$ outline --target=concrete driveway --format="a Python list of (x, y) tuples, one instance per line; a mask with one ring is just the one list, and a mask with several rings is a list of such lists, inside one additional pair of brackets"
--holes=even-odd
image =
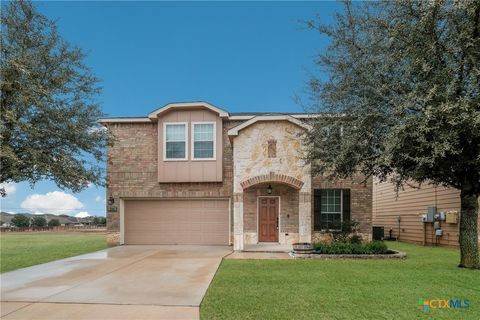
[(122, 246), (4, 273), (1, 277), (1, 311), (2, 319), (168, 319), (198, 319), (200, 303), (223, 257), (231, 252), (231, 247), (213, 246)]

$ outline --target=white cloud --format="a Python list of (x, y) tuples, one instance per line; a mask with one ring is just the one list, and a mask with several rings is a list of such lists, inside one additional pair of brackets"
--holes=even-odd
[(87, 184), (87, 188), (90, 188), (94, 186), (95, 185), (91, 182), (90, 182)]
[(44, 212), (36, 211), (32, 214), (37, 215), (44, 215), (45, 213)]
[(14, 194), (16, 191), (16, 184), (12, 182), (7, 182), (9, 183), (2, 183), (0, 184), (0, 188), (4, 188), (7, 195), (7, 197)]
[(75, 215), (75, 217), (79, 218), (83, 218), (91, 216), (88, 212), (84, 211), (82, 211)]
[(28, 196), (21, 204), (21, 208), (26, 209), (32, 212), (44, 212), (56, 214), (69, 214), (76, 210), (83, 208), (84, 206), (76, 197), (70, 194), (60, 191), (55, 191), (44, 194), (33, 194)]
[(95, 201), (97, 202), (101, 202), (102, 201), (102, 197), (98, 195), (97, 197), (96, 195)]

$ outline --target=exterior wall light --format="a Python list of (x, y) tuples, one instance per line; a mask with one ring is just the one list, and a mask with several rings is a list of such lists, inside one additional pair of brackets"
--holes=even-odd
[(115, 201), (113, 197), (114, 196), (110, 196), (108, 199), (108, 203), (109, 205), (113, 205)]
[(270, 194), (268, 195), (272, 194), (272, 186), (270, 185), (268, 185), (267, 190), (267, 194)]

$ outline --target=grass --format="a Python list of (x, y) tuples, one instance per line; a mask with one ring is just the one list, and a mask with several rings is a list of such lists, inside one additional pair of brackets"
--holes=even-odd
[[(224, 260), (221, 265), (201, 305), (201, 319), (476, 319), (480, 319), (480, 270), (458, 269), (459, 254), (457, 249), (424, 247), (401, 243), (389, 243), (390, 248), (407, 252), (408, 257), (404, 260)], [(419, 298), (426, 299), (469, 299), (470, 309), (431, 309), (425, 312), (417, 308)]]
[(0, 272), (6, 272), (21, 268), (56, 260), (103, 249), (107, 247), (105, 234), (69, 233), (55, 233), (39, 232), (37, 233), (2, 233), (0, 237), (0, 254), (1, 258), (0, 265)]

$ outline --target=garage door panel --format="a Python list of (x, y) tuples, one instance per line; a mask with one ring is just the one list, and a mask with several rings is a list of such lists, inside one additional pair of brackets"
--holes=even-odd
[(228, 200), (220, 199), (183, 199), (181, 200), (126, 200), (124, 208), (125, 243), (130, 244), (196, 244), (225, 245), (229, 243), (229, 215)]

